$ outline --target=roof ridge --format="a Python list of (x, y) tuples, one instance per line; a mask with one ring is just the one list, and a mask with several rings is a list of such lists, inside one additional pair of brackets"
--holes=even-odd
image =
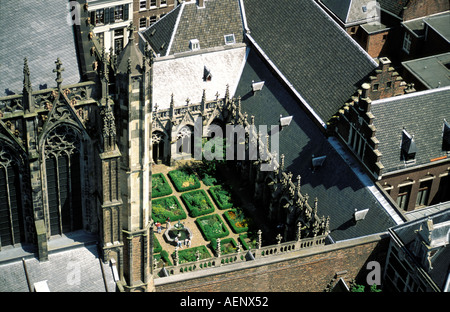
[(388, 102), (396, 101), (418, 96), (426, 95), (438, 92), (441, 92), (450, 91), (450, 86), (447, 86), (443, 87), (431, 89), (405, 94), (393, 97), (386, 98), (377, 100), (371, 102), (372, 105), (382, 104)]
[(352, 7), (353, 0), (350, 0), (350, 1), (346, 15), (344, 21), (346, 23), (348, 23), (349, 14)]
[(351, 44), (357, 48), (361, 53), (367, 57), (367, 59), (371, 61), (373, 65), (377, 66), (378, 68), (379, 64), (367, 53), (369, 52), (366, 51), (358, 44), (356, 42), (336, 21), (326, 12), (325, 11), (316, 1), (312, 0), (311, 3), (319, 8), (321, 13), (325, 16), (325, 18), (329, 20), (333, 23), (334, 23), (338, 31), (339, 31), (344, 34), (347, 38), (348, 37), (350, 44)]
[(186, 2), (184, 1), (179, 5), (181, 6), (174, 26), (170, 40), (168, 46), (166, 53), (166, 55), (167, 57), (170, 53), (171, 48), (173, 43), (173, 41), (179, 25), (179, 22), (181, 18)]

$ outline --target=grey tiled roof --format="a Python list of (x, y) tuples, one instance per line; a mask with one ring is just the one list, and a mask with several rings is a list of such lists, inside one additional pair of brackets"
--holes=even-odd
[(345, 23), (347, 20), (347, 18), (349, 11), (350, 6), (352, 1), (350, 0), (320, 0), (323, 4), (324, 5), (338, 17), (341, 21)]
[(80, 79), (79, 70), (72, 27), (67, 21), (68, 11), (68, 0), (62, 0), (48, 1), (40, 0), (38, 1), (1, 1), (0, 16), (0, 40), (1, 44), (0, 55), (0, 96), (22, 93), (23, 85), (23, 59), (27, 56), (33, 90), (43, 89), (57, 86), (55, 81), (56, 75), (52, 71), (55, 67), (55, 61), (59, 57), (63, 63), (64, 71), (62, 75), (64, 84), (78, 83)]
[(186, 4), (183, 10), (171, 49), (170, 54), (189, 51), (189, 41), (192, 39), (198, 39), (200, 44), (201, 49), (225, 45), (224, 36), (230, 34), (234, 34), (236, 42), (243, 42), (243, 28), (240, 9), (238, 0), (210, 0), (204, 2), (205, 8), (198, 8), (196, 1), (192, 1)]
[[(97, 247), (95, 244), (85, 245), (82, 244), (71, 248), (50, 252), (48, 261), (39, 262), (35, 257), (26, 257), (25, 260), (29, 280), (32, 288), (36, 282), (46, 281), (51, 292), (106, 292), (105, 281), (109, 291), (115, 291), (115, 283), (113, 278), (112, 269), (106, 264), (100, 264)], [(27, 292), (29, 291), (23, 263), (21, 259), (19, 259), (0, 264), (0, 292)], [(103, 277), (100, 265), (103, 265), (105, 275), (105, 279)]]
[[(236, 91), (236, 96), (242, 96), (241, 112), (255, 117), (255, 125), (267, 125), (269, 130), (271, 125), (278, 125), (280, 114), (284, 116), (293, 116), (292, 123), (280, 132), (279, 154), (285, 154), (285, 168), (294, 174), (293, 181), (300, 173), (302, 194), (309, 194), (311, 204), (316, 196), (318, 200), (318, 215), (330, 216), (331, 237), (336, 241), (382, 232), (396, 224), (385, 210), (331, 145), (321, 131), (300, 106), (297, 100), (274, 75), (265, 63), (252, 48), (245, 64), (239, 85)], [(352, 224), (354, 209), (361, 210), (369, 208), (366, 219), (356, 224)], [(323, 167), (313, 171), (311, 166), (312, 156), (326, 156)], [(264, 81), (264, 87), (253, 95), (251, 87), (252, 82)]]
[(406, 7), (409, 2), (409, 0), (377, 0), (380, 4), (381, 8), (394, 14), (400, 17), (401, 17), (403, 12), (403, 8)]
[(328, 121), (338, 110), (347, 99), (354, 93), (361, 83), (377, 66), (373, 59), (347, 35), (314, 0), (290, 1), (283, 1), (282, 5), (279, 1), (243, 0), (245, 9), (246, 19), (253, 38), (269, 58), (324, 122)]
[(446, 152), (442, 150), (442, 130), (444, 118), (448, 121), (450, 120), (450, 87), (444, 87), (405, 95), (372, 102), (371, 112), (375, 116), (374, 125), (376, 128), (376, 138), (380, 141), (378, 150), (382, 153), (381, 162), (385, 168), (382, 173), (386, 173), (405, 168), (405, 164), (400, 158), (400, 147), (403, 127), (410, 135), (414, 135), (414, 139), (417, 149), (415, 166), (430, 164), (430, 159), (446, 156)]
[(141, 32), (142, 35), (145, 39), (150, 44), (152, 48), (155, 53), (165, 56), (167, 52), (172, 35), (175, 28), (176, 22), (181, 12), (182, 5), (178, 5), (175, 9), (171, 11), (162, 18), (145, 30)]
[[(243, 27), (240, 9), (238, 0), (210, 0), (204, 2), (205, 8), (199, 8), (195, 1), (181, 4), (173, 11), (142, 33), (145, 39), (148, 40), (155, 52), (161, 54), (161, 56), (190, 51), (189, 42), (193, 39), (199, 40), (201, 49), (211, 48), (225, 45), (225, 35), (234, 34), (236, 43), (243, 43)], [(155, 30), (153, 37), (150, 34)]]

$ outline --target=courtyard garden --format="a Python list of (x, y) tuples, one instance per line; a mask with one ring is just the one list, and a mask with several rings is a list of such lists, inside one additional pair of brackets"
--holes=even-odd
[(247, 215), (245, 210), (241, 208), (231, 185), (227, 184), (222, 177), (215, 174), (215, 167), (209, 164), (208, 167), (202, 166), (182, 167), (172, 170), (166, 167), (166, 171), (152, 174), (152, 217), (155, 223), (159, 222), (163, 225), (161, 234), (155, 234), (153, 247), (156, 268), (173, 265), (174, 261), (176, 243), (173, 237), (163, 234), (169, 229), (166, 220), (170, 217), (171, 229), (180, 222), (184, 226), (189, 227), (193, 234), (192, 245), (181, 240), (178, 250), (178, 264), (205, 259), (217, 254), (217, 239), (220, 239), (221, 256), (235, 252), (239, 241), (241, 252), (256, 246), (256, 240), (251, 227), (251, 218)]

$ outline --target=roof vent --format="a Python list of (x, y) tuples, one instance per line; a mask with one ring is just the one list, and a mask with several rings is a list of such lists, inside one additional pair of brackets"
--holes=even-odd
[(442, 149), (447, 152), (450, 151), (450, 125), (444, 118), (444, 121), (442, 131), (442, 135), (443, 139), (442, 144)]
[(414, 160), (417, 152), (417, 148), (414, 140), (414, 136), (411, 136), (404, 128), (402, 131), (401, 153), (401, 160), (407, 161)]
[(261, 91), (263, 87), (265, 82), (264, 81), (258, 82), (255, 83), (253, 79), (252, 82), (252, 90), (254, 94), (257, 91)]
[(326, 156), (323, 156), (315, 157), (313, 153), (312, 158), (312, 163), (313, 171), (317, 169), (318, 168), (322, 167), (326, 159)]
[(289, 126), (292, 120), (293, 116), (282, 117), (282, 115), (280, 115), (279, 124), (281, 129), (282, 129), (287, 126)]
[(354, 221), (357, 222), (365, 219), (366, 216), (369, 210), (370, 209), (366, 209), (359, 211), (358, 212), (356, 208), (355, 211), (355, 212), (353, 216), (354, 216)]
[(203, 76), (203, 80), (206, 81), (211, 81), (212, 79), (212, 75), (210, 70), (205, 66), (204, 67)]

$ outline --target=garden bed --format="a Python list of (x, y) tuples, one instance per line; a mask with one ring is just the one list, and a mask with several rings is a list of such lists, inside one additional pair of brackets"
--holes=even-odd
[(238, 239), (245, 250), (247, 250), (257, 248), (257, 242), (256, 238), (251, 238), (247, 233), (239, 236)]
[[(201, 246), (185, 249), (179, 249), (178, 252), (178, 256), (179, 260), (178, 264), (179, 264), (196, 261), (196, 252), (198, 249), (200, 255), (199, 260), (210, 258), (211, 256), (206, 247), (206, 246), (203, 245)], [(175, 252), (173, 252), (171, 256), (173, 260), (174, 258), (175, 260)]]
[(204, 216), (196, 219), (196, 222), (200, 229), (206, 241), (210, 241), (227, 236), (229, 235), (229, 231), (225, 224), (221, 218), (218, 214), (213, 214), (211, 215)]
[(227, 221), (234, 233), (243, 233), (248, 231), (248, 228), (251, 221), (248, 217), (245, 217), (244, 212), (240, 209), (231, 209), (223, 213), (224, 217)]
[(168, 217), (173, 221), (181, 220), (187, 218), (186, 214), (178, 200), (175, 196), (168, 196), (170, 197), (165, 197), (158, 199), (152, 201), (152, 217), (155, 223), (156, 222), (164, 223)]
[(230, 192), (220, 185), (208, 188), (211, 195), (218, 207), (218, 208), (223, 210), (228, 209), (233, 207), (233, 204), (231, 200), (231, 196)]
[(185, 169), (176, 169), (178, 170), (173, 170), (168, 173), (168, 175), (175, 187), (175, 188), (178, 192), (182, 192), (195, 189), (200, 188), (200, 182), (197, 177), (191, 170)]
[(214, 212), (215, 210), (214, 206), (208, 197), (204, 190), (197, 190), (181, 194), (181, 198), (185, 204), (190, 216), (195, 217), (203, 215)]
[[(224, 255), (237, 252), (236, 247), (237, 249), (237, 244), (235, 240), (232, 238), (224, 238), (226, 239), (222, 239), (220, 242), (221, 255)], [(211, 247), (216, 253), (217, 246), (217, 242), (218, 241), (214, 240), (212, 241), (211, 242)]]
[[(157, 268), (162, 268), (164, 265), (164, 267), (171, 266), (173, 265), (169, 258), (167, 251), (163, 250), (160, 253), (156, 254), (154, 254), (154, 258), (155, 258), (156, 258), (157, 266)], [(153, 258), (153, 260), (154, 262), (155, 260)]]
[(164, 175), (162, 173), (152, 174), (152, 198), (156, 198), (172, 194), (172, 189), (169, 183), (166, 179)]

